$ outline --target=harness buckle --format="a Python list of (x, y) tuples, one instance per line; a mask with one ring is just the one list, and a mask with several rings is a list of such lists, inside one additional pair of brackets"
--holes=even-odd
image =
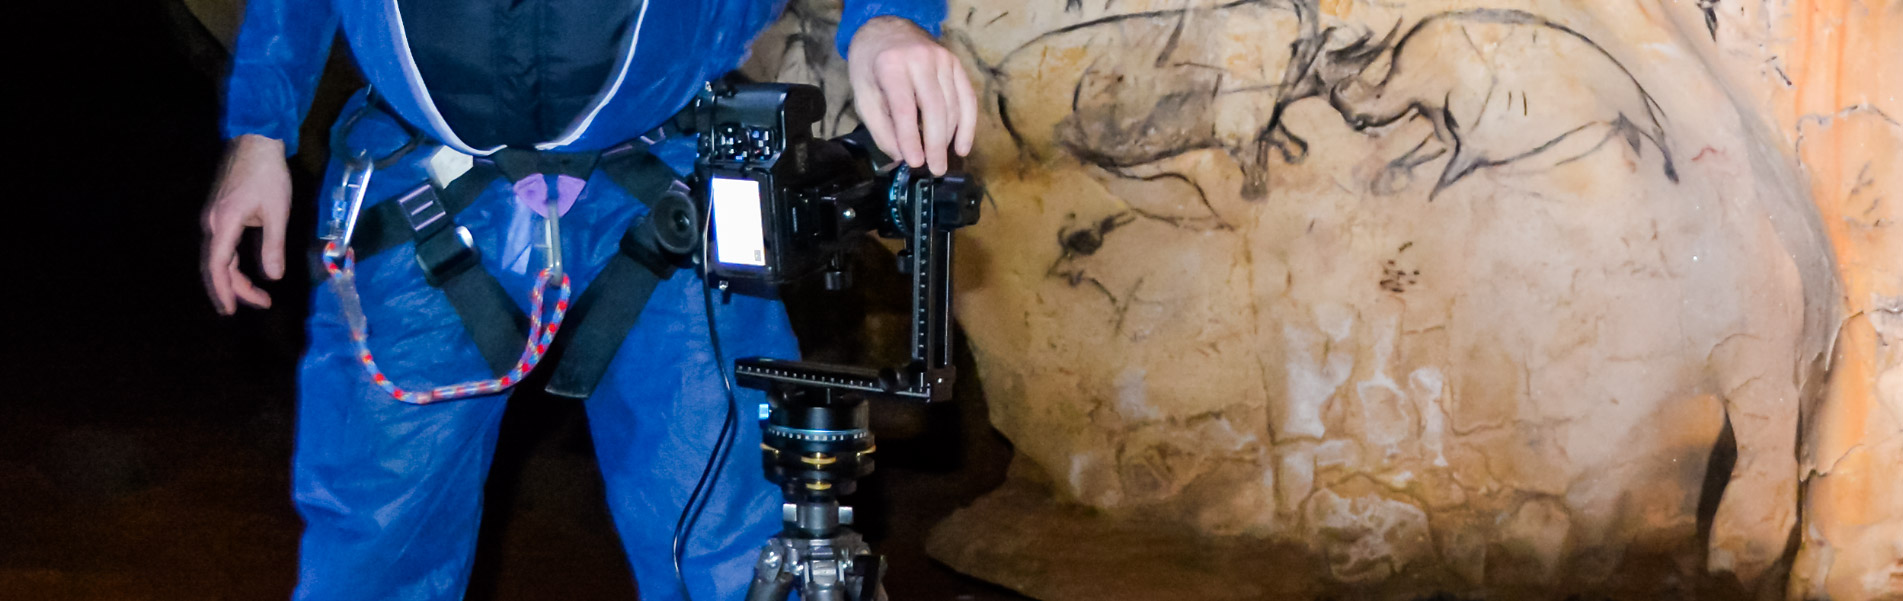
[(470, 232), (462, 226), (440, 230), (437, 234), (416, 238), (416, 259), (428, 284), (441, 289), (447, 282), (468, 269), (480, 268), (481, 253), (476, 249)]

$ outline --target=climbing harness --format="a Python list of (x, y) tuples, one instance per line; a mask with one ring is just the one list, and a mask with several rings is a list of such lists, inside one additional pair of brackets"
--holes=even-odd
[[(344, 167), (318, 253), (324, 277), (335, 291), (359, 359), (372, 381), (399, 401), (422, 404), (496, 393), (512, 388), (543, 363), (555, 364), (546, 389), (553, 394), (575, 398), (589, 397), (652, 293), (687, 260), (693, 249), (680, 246), (678, 229), (695, 227), (686, 183), (647, 148), (678, 132), (671, 124), (600, 153), (557, 153), (508, 148), (487, 157), (470, 157), (439, 146), (426, 163), (430, 179), (393, 198), (365, 205), (370, 177), (422, 146), (422, 135), (397, 119), (412, 136), (406, 145), (379, 159), (345, 149), (350, 131), (368, 112), (381, 109), (373, 96), (338, 128), (333, 146)], [(429, 285), (442, 290), (496, 377), (445, 386), (400, 385), (378, 368), (368, 345), (369, 327), (355, 283), (355, 262), (406, 242), (414, 242), (417, 263)], [(524, 316), (497, 280), (481, 267), (481, 256), (468, 231), (454, 221), (498, 177), (513, 182), (517, 199), (544, 217), (541, 241), (546, 262), (530, 292), (530, 312)], [(637, 220), (624, 235), (618, 252), (575, 301), (560, 249), (560, 215), (576, 200), (590, 175), (598, 169), (650, 208), (649, 215)], [(557, 294), (552, 309), (544, 305), (550, 290)]]

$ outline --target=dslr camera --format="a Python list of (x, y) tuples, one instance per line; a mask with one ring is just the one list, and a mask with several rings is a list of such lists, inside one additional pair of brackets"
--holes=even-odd
[[(694, 130), (700, 133), (696, 171), (706, 199), (711, 228), (704, 249), (710, 285), (747, 294), (773, 296), (779, 285), (820, 274), (829, 290), (839, 290), (851, 284), (844, 256), (859, 236), (873, 231), (887, 238), (906, 238), (916, 225), (947, 231), (977, 222), (979, 191), (963, 173), (928, 178), (925, 171), (914, 172), (881, 153), (863, 128), (836, 139), (817, 138), (812, 131), (826, 113), (824, 94), (814, 86), (771, 83), (716, 83), (697, 100)], [(927, 225), (908, 221), (921, 212), (936, 221)]]

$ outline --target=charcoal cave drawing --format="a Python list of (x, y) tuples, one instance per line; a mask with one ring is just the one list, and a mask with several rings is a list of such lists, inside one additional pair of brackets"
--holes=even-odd
[[(1404, 187), (1416, 166), (1452, 152), (1429, 198), (1477, 170), (1544, 158), (1551, 166), (1577, 160), (1617, 138), (1643, 157), (1643, 142), (1649, 142), (1662, 154), (1662, 174), (1675, 184), (1678, 180), (1659, 105), (1624, 65), (1583, 34), (1533, 14), (1516, 10), (1478, 9), (1438, 14), (1416, 23), (1392, 48), (1389, 69), (1376, 84), (1357, 77), (1334, 83), (1328, 100), (1348, 124), (1358, 130), (1377, 128), (1414, 115), (1433, 124), (1433, 134), (1396, 160), (1372, 183), (1377, 192), (1392, 192)], [(1541, 90), (1539, 110), (1528, 90)], [(1592, 87), (1610, 81), (1626, 85)], [(1604, 132), (1596, 141), (1588, 135), (1593, 132)]]
[(1067, 221), (1073, 223), (1059, 228), (1056, 241), (1061, 253), (1046, 270), (1046, 277), (1060, 279), (1075, 289), (1087, 284), (1104, 296), (1113, 309), (1112, 335), (1121, 335), (1129, 306), (1138, 288), (1142, 286), (1143, 278), (1139, 277), (1121, 294), (1112, 290), (1103, 280), (1091, 274), (1082, 261), (1102, 249), (1108, 236), (1119, 229), (1131, 224), (1141, 216), (1131, 211), (1119, 211), (1094, 220), (1082, 220), (1074, 213), (1067, 216)]
[[(1271, 156), (1296, 165), (1306, 157), (1310, 144), (1287, 127), (1288, 107), (1309, 98), (1324, 98), (1349, 127), (1366, 134), (1404, 120), (1425, 119), (1434, 131), (1372, 178), (1369, 190), (1386, 196), (1408, 188), (1416, 168), (1441, 159), (1447, 161), (1428, 199), (1477, 170), (1513, 165), (1530, 171), (1578, 160), (1617, 139), (1642, 157), (1646, 141), (1661, 153), (1663, 175), (1678, 181), (1662, 109), (1625, 66), (1586, 35), (1533, 13), (1500, 9), (1450, 11), (1427, 16), (1404, 30), (1398, 21), (1382, 39), (1354, 23), (1325, 25), (1317, 0), (1238, 0), (1219, 5), (1102, 16), (1043, 32), (992, 61), (985, 60), (963, 31), (956, 34), (971, 50), (1002, 125), (1021, 152), (1040, 160), (1051, 147), (1116, 177), (1186, 176), (1163, 165), (1170, 159), (1199, 150), (1222, 150), (1235, 160), (1243, 176), (1239, 194), (1250, 201), (1266, 198)], [(1218, 124), (1218, 114), (1238, 108), (1253, 114), (1254, 130), (1230, 131)], [(1069, 112), (1040, 110), (1061, 103), (1069, 105)], [(1619, 82), (1610, 89), (1587, 85)]]
[[(1327, 95), (1324, 82), (1308, 76), (1326, 41), (1343, 37), (1334, 30), (1321, 32), (1317, 0), (1239, 0), (1213, 6), (1119, 14), (1087, 20), (1044, 32), (993, 61), (976, 59), (1002, 124), (1022, 152), (1041, 159), (1044, 147), (1054, 147), (1117, 176), (1199, 149), (1224, 149), (1244, 166), (1246, 197), (1260, 198), (1266, 194), (1266, 168), (1270, 151), (1277, 151), (1289, 162), (1300, 161), (1308, 144), (1282, 127), (1280, 115), (1294, 100)], [(1258, 24), (1287, 43), (1269, 39), (1251, 62), (1264, 62), (1253, 73), (1224, 68), (1216, 34), (1225, 25)], [(1255, 107), (1268, 112), (1255, 120), (1266, 124), (1250, 134), (1220, 131), (1215, 122), (1218, 102), (1231, 95), (1268, 96), (1272, 101)], [(1378, 52), (1369, 52), (1363, 37), (1361, 46), (1346, 42), (1331, 57), (1340, 61), (1372, 61)], [(1073, 82), (1067, 98), (1035, 98), (1045, 91), (1060, 89), (1043, 83), (1047, 78)], [(1050, 54), (1081, 48), (1092, 55), (1085, 61), (1049, 61)], [(1071, 111), (1060, 116), (1039, 109), (1057, 102), (1067, 102)]]

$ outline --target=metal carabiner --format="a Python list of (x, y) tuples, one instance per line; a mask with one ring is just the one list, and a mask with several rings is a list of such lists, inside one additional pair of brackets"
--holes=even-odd
[(382, 104), (372, 88), (366, 92), (362, 106), (345, 117), (332, 135), (331, 154), (344, 164), (342, 182), (333, 193), (331, 218), (321, 238), (331, 243), (326, 255), (333, 259), (341, 257), (347, 250), (366, 196), (371, 176), (376, 169), (392, 167), (409, 153), (422, 145), (426, 139), (422, 131), (397, 118), (393, 112), (388, 112), (392, 121), (403, 129), (409, 136), (403, 145), (385, 155), (378, 157), (371, 156), (368, 149), (357, 149), (354, 155), (350, 153), (349, 139), (357, 124), (374, 111), (379, 111)]
[(564, 267), (561, 246), (560, 223), (560, 209), (558, 202), (549, 204), (543, 230), (547, 265), (550, 275), (550, 281), (560, 281), (564, 273)]
[(328, 230), (321, 238), (330, 242), (327, 252), (333, 259), (340, 257), (348, 250), (368, 189), (371, 177), (375, 170), (375, 162), (369, 159), (367, 152), (360, 152), (357, 156), (345, 161), (343, 180), (333, 193), (332, 215)]

